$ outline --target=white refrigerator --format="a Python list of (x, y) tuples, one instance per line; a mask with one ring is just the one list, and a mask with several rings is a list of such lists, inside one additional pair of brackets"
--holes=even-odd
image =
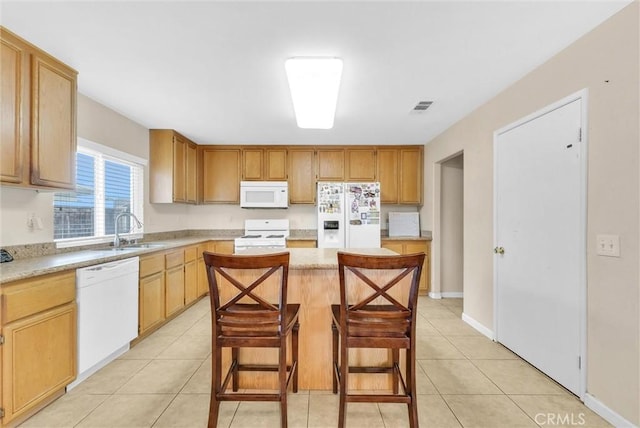
[(377, 182), (357, 183), (319, 182), (317, 198), (318, 232), (318, 248), (380, 248), (380, 184)]

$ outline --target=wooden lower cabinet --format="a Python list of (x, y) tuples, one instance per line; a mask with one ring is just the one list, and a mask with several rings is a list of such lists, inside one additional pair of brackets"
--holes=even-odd
[(309, 239), (309, 240), (303, 239), (305, 240), (300, 240), (296, 239), (298, 240), (287, 240), (286, 244), (287, 248), (316, 248), (317, 246), (317, 242), (318, 241)]
[(185, 249), (184, 278), (184, 303), (187, 305), (196, 300), (200, 296), (198, 293), (197, 268), (197, 250), (198, 246), (192, 246)]
[(219, 241), (211, 241), (210, 247), (210, 251), (211, 251), (223, 254), (233, 254), (234, 250), (234, 240), (221, 240)]
[(1, 425), (12, 425), (20, 422), (63, 393), (65, 387), (75, 379), (77, 374), (77, 307), (75, 301), (75, 271), (70, 271), (9, 283), (2, 286), (2, 334), (5, 342), (1, 347), (1, 383), (0, 406), (4, 411)]
[(164, 270), (140, 279), (139, 314), (139, 334), (140, 334), (164, 321), (165, 317), (165, 291)]
[(403, 242), (399, 241), (390, 241), (382, 240), (381, 245), (382, 248), (385, 248), (393, 251), (399, 254), (405, 254), (405, 251)]
[(185, 278), (183, 266), (178, 266), (167, 270), (165, 274), (166, 289), (165, 306), (165, 315), (168, 317), (180, 309), (184, 306), (184, 282)]
[(167, 318), (185, 306), (185, 284), (184, 261), (184, 249), (179, 249), (170, 251), (165, 254), (165, 315)]
[(387, 239), (382, 239), (381, 243), (381, 247), (386, 248), (400, 254), (412, 254), (420, 252), (424, 252), (426, 254), (419, 286), (419, 294), (428, 294), (430, 287), (430, 241), (424, 240), (409, 240)]
[(213, 251), (232, 255), (234, 246), (232, 240), (223, 240), (219, 241), (209, 241), (198, 244), (151, 254), (140, 258), (139, 319), (139, 337), (151, 332), (182, 311), (186, 307), (209, 292), (208, 280), (202, 255), (204, 251)]
[(203, 252), (207, 251), (225, 254), (233, 254), (234, 250), (234, 241), (228, 240), (217, 240), (215, 241), (210, 241), (198, 245), (197, 256), (198, 256), (197, 263), (197, 291), (199, 297), (209, 293), (209, 287), (206, 267), (203, 258)]
[(164, 253), (154, 253), (140, 258), (140, 264), (139, 273), (140, 277), (139, 286), (139, 334), (143, 334), (148, 330), (157, 326), (165, 320), (165, 264)]
[(3, 407), (5, 411), (3, 424), (34, 407), (45, 397), (57, 393), (76, 378), (77, 330), (77, 316), (76, 303), (72, 302), (57, 308), (11, 323), (3, 328), (5, 339), (3, 354)]
[(210, 251), (210, 246), (212, 246), (212, 242), (210, 241), (208, 242), (199, 244), (197, 247), (197, 273), (196, 271), (197, 279), (197, 295), (200, 296), (206, 295), (209, 291), (208, 281), (205, 264), (204, 265), (203, 253), (206, 251)]

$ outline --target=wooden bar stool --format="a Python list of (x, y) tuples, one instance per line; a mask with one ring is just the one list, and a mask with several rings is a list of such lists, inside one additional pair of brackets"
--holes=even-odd
[[(206, 266), (209, 283), (212, 319), (212, 383), (208, 427), (217, 427), (220, 401), (280, 401), (281, 427), (287, 427), (287, 385), (293, 380), (293, 393), (298, 391), (298, 321), (300, 304), (287, 304), (287, 289), (289, 252), (261, 255), (226, 255), (204, 252), (203, 256)], [(278, 372), (278, 393), (239, 392), (239, 371), (267, 371)], [(278, 348), (278, 364), (240, 364), (239, 359), (239, 347), (260, 348)], [(222, 380), (222, 351), (224, 347), (231, 348), (231, 364), (226, 376)], [(264, 296), (276, 281), (278, 302), (272, 303)], [(287, 366), (287, 336), (291, 333), (292, 360), (291, 365)], [(251, 284), (244, 284), (247, 278), (251, 278)], [(230, 379), (232, 392), (227, 391)]]
[[(339, 414), (338, 427), (344, 427), (346, 418), (346, 403), (351, 402), (369, 402), (406, 403), (408, 407), (410, 427), (418, 427), (415, 375), (415, 325), (418, 289), (425, 253), (396, 256), (375, 256), (338, 252), (338, 262), (340, 286), (340, 305), (332, 305), (333, 361), (333, 392), (336, 393), (339, 385)], [(387, 373), (392, 375), (392, 392), (384, 394), (349, 394), (348, 389), (348, 373)], [(349, 352), (350, 348), (385, 348), (391, 350), (391, 363), (383, 366), (350, 366), (349, 361)], [(410, 281), (407, 299), (397, 299), (392, 296), (392, 289), (399, 286), (408, 275)], [(400, 349), (405, 349), (406, 359), (405, 376), (402, 375), (399, 363)], [(382, 272), (386, 272), (384, 285), (371, 278), (376, 278)], [(402, 393), (398, 393), (398, 381), (402, 387)]]

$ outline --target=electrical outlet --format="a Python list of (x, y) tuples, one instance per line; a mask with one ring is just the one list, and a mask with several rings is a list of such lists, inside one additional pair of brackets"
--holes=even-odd
[(599, 255), (613, 257), (620, 257), (620, 242), (619, 235), (597, 235), (597, 254)]

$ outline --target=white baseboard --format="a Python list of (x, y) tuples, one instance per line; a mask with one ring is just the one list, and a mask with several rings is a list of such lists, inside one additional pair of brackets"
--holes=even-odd
[(464, 293), (462, 292), (441, 292), (441, 297), (444, 298), (463, 298)]
[(474, 319), (469, 316), (464, 312), (462, 315), (462, 320), (481, 333), (490, 339), (495, 341), (495, 336), (493, 331), (478, 322)]
[(440, 292), (429, 292), (428, 295), (430, 298), (435, 299), (442, 299), (442, 296)]
[(584, 399), (584, 404), (608, 422), (614, 426), (618, 428), (638, 428), (638, 427), (614, 411), (606, 405), (590, 394), (586, 392)]

